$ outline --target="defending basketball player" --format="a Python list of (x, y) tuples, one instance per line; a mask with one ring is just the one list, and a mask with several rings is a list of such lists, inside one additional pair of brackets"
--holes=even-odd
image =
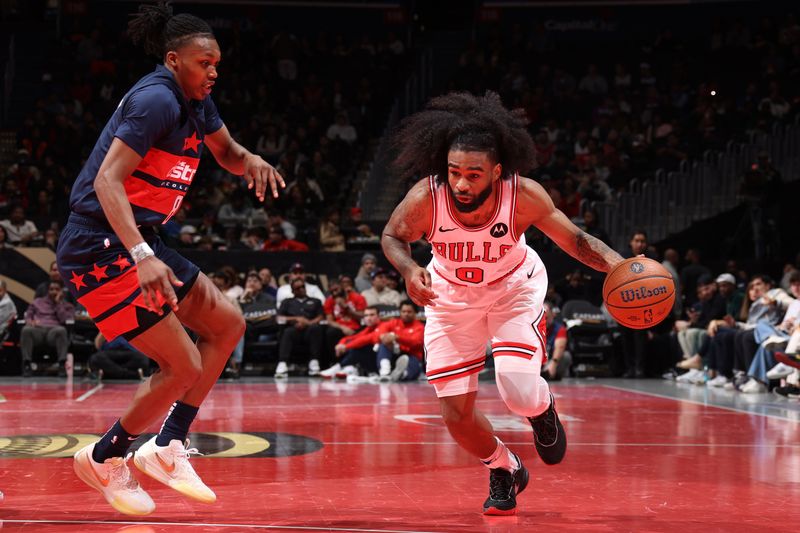
[[(555, 206), (541, 185), (518, 174), (535, 167), (533, 142), (525, 127), (524, 112), (506, 110), (495, 93), (480, 97), (455, 92), (432, 100), (426, 110), (406, 119), (394, 142), (398, 151), (395, 166), (403, 176), (428, 176), (417, 183), (395, 210), (382, 234), (383, 252), (404, 277), (409, 295), (417, 304), (426, 306), (425, 343), (428, 381), (435, 386), (445, 424), (458, 444), (490, 468), (490, 491), (483, 508), (485, 514), (514, 514), (517, 496), (528, 484), (528, 472), (518, 457), (493, 432), (490, 422), (475, 406), (479, 371), (484, 367), (486, 341), (491, 340), (498, 389), (506, 405), (514, 413), (527, 417), (532, 425), (536, 450), (546, 464), (558, 464), (566, 453), (566, 436), (555, 409), (554, 398), (539, 371), (546, 360), (543, 303), (548, 283), (545, 268), (535, 251), (526, 246), (524, 232), (533, 224), (569, 254), (596, 270), (607, 272), (623, 259), (600, 241), (579, 229)], [(433, 257), (425, 269), (412, 259), (409, 244), (424, 236), (432, 244)]]
[[(129, 25), (129, 35), (164, 63), (136, 83), (123, 98), (105, 128), (74, 185), (70, 197), (71, 214), (60, 239), (57, 254), (59, 269), (77, 300), (84, 305), (106, 339), (122, 336), (158, 363), (160, 370), (142, 384), (125, 413), (100, 440), (76, 452), (73, 469), (84, 482), (99, 491), (114, 508), (125, 514), (144, 515), (152, 512), (156, 505), (131, 474), (128, 465), (130, 444), (169, 410), (159, 433), (140, 447), (133, 461), (140, 470), (187, 496), (205, 503), (215, 502), (216, 494), (204, 484), (188, 461), (197, 450), (188, 448), (187, 432), (203, 400), (217, 380), (245, 327), (242, 317), (196, 266), (165, 246), (153, 229), (175, 215), (194, 177), (204, 147), (208, 147), (219, 164), (233, 174), (242, 175), (261, 201), (269, 187), (275, 197), (284, 180), (270, 165), (232, 140), (211, 99), (221, 52), (208, 23), (187, 13), (174, 16), (165, 1), (153, 6), (142, 6)], [(183, 327), (192, 329), (199, 337), (195, 345)]]

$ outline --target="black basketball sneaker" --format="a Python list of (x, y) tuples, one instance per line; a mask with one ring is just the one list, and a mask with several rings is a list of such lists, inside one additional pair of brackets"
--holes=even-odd
[(533, 429), (535, 446), (538, 453), (543, 462), (549, 465), (554, 465), (561, 462), (566, 452), (567, 442), (566, 435), (555, 408), (555, 403), (554, 396), (550, 393), (551, 403), (547, 410), (541, 414), (535, 417), (529, 417), (528, 419)]
[(529, 479), (529, 475), (528, 471), (517, 455), (512, 453), (520, 466), (514, 474), (503, 468), (490, 469), (490, 481), (489, 496), (484, 503), (483, 508), (483, 513), (487, 515), (513, 515), (516, 511), (516, 496), (522, 492), (526, 487)]

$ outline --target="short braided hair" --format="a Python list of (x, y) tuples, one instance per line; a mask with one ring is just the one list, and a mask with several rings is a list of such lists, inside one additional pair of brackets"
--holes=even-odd
[(134, 14), (128, 24), (128, 33), (135, 44), (142, 44), (147, 54), (163, 59), (167, 51), (176, 49), (192, 38), (200, 36), (214, 38), (213, 32), (209, 24), (203, 20), (191, 14), (183, 14), (173, 15), (172, 7), (168, 1), (160, 0), (154, 5), (140, 5), (138, 13)]
[(488, 91), (483, 97), (464, 92), (455, 92), (434, 98), (428, 104), (425, 109), (405, 119), (394, 136), (392, 146), (397, 154), (392, 164), (393, 169), (402, 177), (437, 175), (439, 180), (447, 179), (447, 152), (453, 148), (490, 153), (503, 167), (506, 178), (517, 172), (525, 173), (536, 167), (535, 147), (532, 139), (526, 128), (527, 120), (523, 109), (509, 110), (504, 107), (498, 94)]

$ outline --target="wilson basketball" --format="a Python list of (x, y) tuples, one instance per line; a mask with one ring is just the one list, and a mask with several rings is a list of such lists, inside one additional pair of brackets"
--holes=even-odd
[(674, 281), (669, 272), (659, 262), (643, 257), (637, 257), (624, 260), (607, 275), (603, 285), (603, 298), (609, 312), (615, 320), (625, 327), (636, 329), (643, 329), (651, 327), (659, 323), (671, 312), (675, 297)]

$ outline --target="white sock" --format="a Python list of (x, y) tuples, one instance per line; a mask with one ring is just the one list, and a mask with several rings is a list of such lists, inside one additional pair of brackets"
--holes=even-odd
[(512, 453), (499, 438), (495, 437), (497, 443), (497, 447), (491, 456), (481, 460), (487, 468), (491, 469), (502, 468), (507, 470), (513, 474), (518, 470), (520, 466), (516, 458)]

